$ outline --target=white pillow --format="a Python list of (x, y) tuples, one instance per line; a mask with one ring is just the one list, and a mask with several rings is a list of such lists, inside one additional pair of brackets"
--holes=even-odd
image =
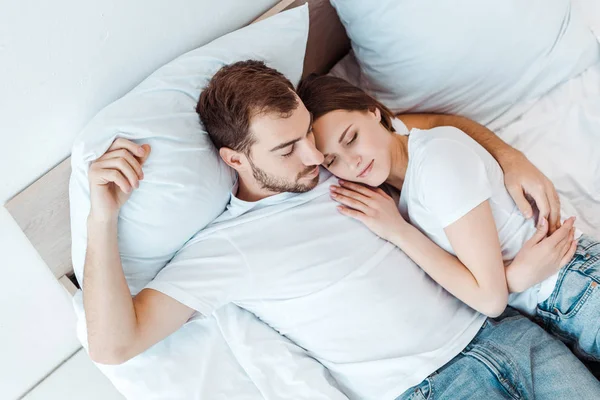
[(375, 2), (359, 0), (331, 0), (352, 42), (352, 47), (362, 72), (359, 81), (354, 83), (371, 93), (395, 112), (440, 112), (464, 115), (485, 124), (495, 121), (514, 104), (531, 101), (546, 93), (555, 86), (580, 73), (600, 59), (599, 44), (578, 12), (571, 8), (570, 0), (382, 0)]
[(200, 123), (195, 108), (201, 90), (216, 71), (224, 65), (247, 59), (263, 60), (284, 74), (295, 84), (300, 80), (308, 32), (308, 8), (304, 6), (280, 14), (217, 39), (206, 45), (183, 55), (158, 70), (129, 93), (99, 112), (77, 138), (72, 151), (70, 189), (73, 267), (78, 280), (82, 284), (86, 244), (86, 219), (90, 209), (87, 173), (90, 163), (103, 154), (117, 136), (152, 145), (152, 152), (144, 167), (144, 179), (121, 210), (119, 217), (119, 246), (124, 270), (132, 293), (136, 294), (152, 279), (186, 241), (220, 214), (225, 208), (234, 179), (233, 173), (221, 160)]
[[(293, 83), (297, 83), (301, 75), (309, 25), (307, 5), (282, 13), (222, 37), (205, 46), (184, 55), (158, 70), (131, 92), (99, 113), (77, 139), (73, 150), (70, 188), (73, 264), (80, 283), (82, 279), (86, 244), (86, 221), (90, 206), (87, 173), (90, 162), (103, 154), (117, 136), (152, 144), (153, 150), (144, 169), (145, 178), (121, 211), (119, 219), (119, 244), (125, 270), (132, 293), (137, 293), (190, 237), (220, 213), (227, 203), (233, 176), (221, 162), (199, 121), (194, 109), (201, 90), (213, 74), (223, 65), (246, 59), (260, 59), (285, 74)], [(127, 399), (212, 399), (221, 398), (245, 400), (262, 399), (344, 399), (327, 370), (299, 347), (280, 335), (248, 312), (234, 305), (228, 305), (216, 311), (214, 316), (199, 319), (198, 314), (180, 329), (145, 352), (121, 365), (113, 366), (97, 365)], [(73, 301), (78, 320), (78, 338), (87, 349), (87, 338), (82, 292), (78, 290)]]

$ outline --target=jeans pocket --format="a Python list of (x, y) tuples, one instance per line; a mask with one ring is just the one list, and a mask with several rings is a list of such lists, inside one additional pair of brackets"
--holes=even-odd
[(432, 397), (432, 381), (431, 383), (432, 376), (431, 376), (427, 378), (426, 378), (418, 388), (418, 396), (420, 397), (415, 397), (415, 399), (424, 400), (430, 400)]
[[(565, 292), (559, 294), (551, 311), (559, 317), (565, 319), (573, 318), (579, 311), (593, 292), (598, 287), (598, 283), (593, 280), (585, 279), (587, 285), (578, 285), (579, 287), (583, 287), (583, 290), (576, 290), (572, 286), (567, 288), (564, 281), (560, 290)], [(582, 275), (580, 279), (584, 279)]]
[(395, 400), (407, 399), (408, 400), (430, 400), (432, 393), (432, 387), (430, 381), (431, 377), (428, 377), (423, 381), (412, 389), (410, 389), (402, 395)]

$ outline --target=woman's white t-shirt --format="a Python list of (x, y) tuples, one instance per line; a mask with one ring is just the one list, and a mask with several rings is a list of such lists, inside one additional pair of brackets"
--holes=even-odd
[[(405, 218), (443, 249), (456, 255), (443, 229), (454, 223), (484, 201), (489, 201), (499, 236), (503, 260), (508, 264), (520, 250), (525, 242), (534, 234), (536, 228), (532, 219), (526, 219), (521, 213), (505, 187), (503, 172), (496, 160), (480, 145), (465, 133), (455, 127), (445, 126), (426, 130), (412, 129), (409, 133), (405, 125), (397, 118), (393, 122), (396, 133), (409, 135), (408, 144), (409, 161), (405, 179), (401, 192), (399, 207)], [(537, 305), (549, 297), (555, 286), (558, 274), (556, 274), (521, 293), (514, 293), (509, 296), (509, 305), (529, 315), (534, 315)]]

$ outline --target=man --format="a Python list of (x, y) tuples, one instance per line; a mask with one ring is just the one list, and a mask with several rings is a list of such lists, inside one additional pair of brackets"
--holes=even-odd
[[(564, 345), (525, 318), (510, 311), (496, 320), (485, 318), (443, 290), (397, 248), (381, 239), (360, 224), (338, 213), (329, 195), (329, 185), (336, 181), (326, 172), (318, 170), (324, 156), (316, 150), (311, 132), (311, 117), (285, 76), (257, 61), (246, 61), (224, 67), (215, 75), (199, 99), (198, 111), (223, 160), (238, 172), (238, 180), (225, 213), (188, 242), (148, 286), (132, 299), (124, 278), (117, 243), (117, 212), (142, 177), (142, 167), (151, 149), (118, 139), (105, 155), (92, 164), (89, 174), (92, 206), (88, 221), (88, 247), (83, 284), (90, 356), (99, 363), (120, 363), (138, 354), (181, 327), (195, 311), (206, 315), (232, 301), (254, 314), (305, 349), (328, 368), (349, 397), (371, 399), (420, 398), (434, 393), (441, 398), (466, 398), (480, 395), (489, 399), (518, 398), (597, 398), (600, 394), (600, 384)], [(479, 125), (461, 120), (462, 128), (485, 145), (507, 171), (507, 177), (516, 176), (534, 186), (548, 181), (528, 162)], [(524, 175), (514, 173), (515, 169), (529, 171)]]

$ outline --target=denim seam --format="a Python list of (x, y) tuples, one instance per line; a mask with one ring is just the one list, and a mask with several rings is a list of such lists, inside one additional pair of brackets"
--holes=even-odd
[(555, 313), (561, 319), (570, 319), (574, 317), (585, 304), (588, 299), (598, 286), (598, 282), (594, 279), (588, 285), (585, 290), (583, 294), (577, 301), (574, 307), (566, 313), (562, 313), (557, 307), (553, 307)]
[[(518, 370), (515, 366), (511, 358), (503, 351), (497, 347), (490, 341), (485, 340), (485, 345), (481, 342), (468, 346), (466, 355), (469, 355), (478, 360), (488, 368), (496, 377), (504, 389), (513, 399), (517, 400), (522, 398), (518, 390), (508, 378), (504, 376), (500, 370), (500, 362), (496, 361), (491, 353), (485, 350), (486, 345), (489, 347), (495, 352), (499, 354), (503, 357), (505, 362), (509, 365), (513, 372), (517, 375)], [(498, 364), (497, 366), (493, 364)]]

